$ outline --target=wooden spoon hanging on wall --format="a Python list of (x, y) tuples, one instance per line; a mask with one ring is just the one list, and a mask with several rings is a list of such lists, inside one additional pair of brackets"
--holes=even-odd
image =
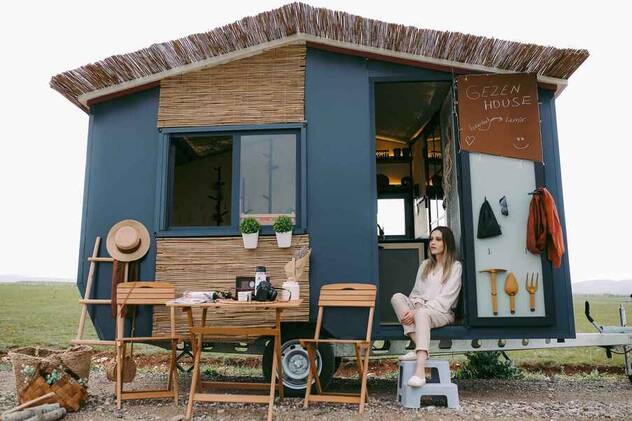
[(519, 290), (519, 285), (513, 273), (509, 272), (506, 277), (504, 288), (505, 293), (510, 296), (510, 310), (511, 314), (515, 314), (515, 297)]

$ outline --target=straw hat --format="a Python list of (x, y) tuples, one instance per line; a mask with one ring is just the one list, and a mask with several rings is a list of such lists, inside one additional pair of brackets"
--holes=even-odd
[(127, 219), (116, 223), (110, 230), (107, 235), (106, 248), (111, 257), (119, 261), (128, 262), (138, 260), (146, 254), (150, 246), (150, 234), (143, 224), (135, 220)]

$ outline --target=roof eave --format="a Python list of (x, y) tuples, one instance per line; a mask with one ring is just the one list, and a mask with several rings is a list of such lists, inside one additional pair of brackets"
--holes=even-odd
[[(405, 53), (330, 39), (303, 33), (299, 33), (289, 36), (200, 61), (177, 67), (164, 71), (79, 95), (77, 99), (80, 104), (87, 109), (100, 98), (105, 96), (111, 97), (123, 91), (129, 91), (145, 85), (153, 86), (162, 79), (227, 63), (233, 61), (253, 56), (269, 50), (292, 44), (303, 43), (318, 46), (326, 46), (338, 49), (352, 51), (368, 55), (427, 65), (448, 70), (453, 70), (458, 72), (469, 71), (477, 73), (516, 73), (513, 71), (491, 67)], [(567, 80), (538, 74), (537, 78), (539, 83), (553, 87), (556, 98), (568, 84)]]

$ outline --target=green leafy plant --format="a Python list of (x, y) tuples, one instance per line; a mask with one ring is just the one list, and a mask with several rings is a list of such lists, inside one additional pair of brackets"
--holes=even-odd
[(35, 368), (29, 365), (27, 365), (23, 367), (22, 372), (24, 374), (27, 376), (32, 377), (35, 373)]
[(489, 352), (476, 352), (466, 353), (466, 360), (456, 374), (456, 377), (460, 379), (470, 379), (474, 378), (481, 379), (518, 379), (523, 378), (524, 374), (520, 368), (513, 366), (512, 361), (507, 359), (503, 361), (499, 360), (502, 354), (500, 351), (491, 351)]
[(210, 368), (206, 368), (204, 371), (204, 373), (208, 378), (213, 379), (217, 379), (221, 377), (219, 372), (215, 369)]
[(242, 220), (240, 224), (240, 229), (241, 233), (246, 234), (250, 234), (255, 233), (259, 231), (261, 227), (259, 223), (255, 218), (251, 217), (247, 217)]
[(584, 375), (584, 377), (583, 378), (588, 381), (596, 381), (600, 380), (600, 374), (598, 369), (596, 368), (595, 368), (588, 374)]
[(280, 215), (274, 220), (273, 227), (274, 232), (278, 233), (282, 233), (292, 231), (293, 227), (292, 219), (289, 217), (285, 215)]
[(61, 372), (57, 370), (53, 370), (51, 373), (47, 374), (45, 379), (47, 384), (52, 385), (61, 379)]

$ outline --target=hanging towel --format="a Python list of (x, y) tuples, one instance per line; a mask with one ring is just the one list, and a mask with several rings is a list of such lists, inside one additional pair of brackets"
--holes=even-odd
[(534, 254), (539, 254), (546, 249), (548, 258), (553, 264), (557, 268), (561, 266), (561, 259), (565, 251), (563, 235), (562, 229), (554, 199), (548, 190), (542, 187), (537, 189), (534, 193), (530, 204), (528, 221), (527, 226), (527, 249)]
[[(114, 259), (112, 269), (112, 279), (111, 302), (112, 317), (116, 320), (116, 311), (117, 287), (119, 283), (126, 282), (125, 277), (125, 267), (127, 263), (129, 265), (127, 281), (135, 281), (139, 280), (139, 261), (123, 262)], [(125, 315), (125, 308), (121, 314)]]
[(502, 234), (500, 227), (494, 214), (490, 204), (485, 197), (485, 199), (480, 210), (478, 223), (477, 238), (481, 239), (493, 237), (498, 236)]
[(116, 319), (117, 309), (117, 304), (116, 306), (117, 298), (117, 287), (119, 283), (125, 282), (124, 277), (125, 271), (125, 267), (126, 263), (114, 259), (112, 267), (112, 279), (111, 302), (112, 315), (114, 319)]

